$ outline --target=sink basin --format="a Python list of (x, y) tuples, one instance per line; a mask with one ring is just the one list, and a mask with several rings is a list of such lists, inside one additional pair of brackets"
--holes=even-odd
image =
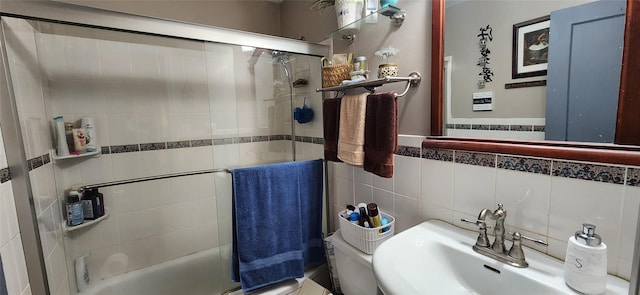
[[(563, 262), (547, 255), (530, 249), (524, 249), (529, 268), (518, 268), (510, 266), (474, 252), (471, 247), (476, 242), (477, 233), (459, 228), (441, 221), (431, 220), (415, 226), (394, 236), (380, 245), (373, 254), (373, 268), (380, 290), (387, 295), (436, 294), (579, 294), (571, 289), (564, 283)], [(629, 282), (609, 275), (606, 294), (628, 294)]]

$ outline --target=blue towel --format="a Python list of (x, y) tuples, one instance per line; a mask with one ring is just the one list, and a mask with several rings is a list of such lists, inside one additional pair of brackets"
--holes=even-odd
[(235, 169), (232, 171), (233, 179), (233, 231), (232, 280), (241, 282), (243, 290), (247, 292), (288, 279), (303, 277), (305, 266), (324, 262), (324, 253), (322, 239), (322, 189), (323, 177), (321, 160), (314, 161), (281, 163), (256, 167)]

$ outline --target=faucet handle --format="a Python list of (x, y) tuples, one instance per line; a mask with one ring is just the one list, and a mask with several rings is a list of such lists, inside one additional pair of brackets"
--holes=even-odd
[(489, 228), (491, 227), (487, 226), (485, 222), (481, 220), (474, 221), (464, 218), (459, 219), (464, 222), (474, 224), (479, 227), (480, 230)]
[(475, 245), (478, 247), (485, 247), (485, 248), (490, 246), (490, 243), (486, 232), (488, 227), (485, 222), (481, 220), (473, 221), (463, 218), (461, 218), (461, 221), (468, 223), (475, 224), (479, 229), (479, 234)]
[(517, 232), (509, 232), (510, 235), (513, 235), (513, 243), (511, 248), (508, 252), (508, 255), (515, 259), (519, 260), (521, 264), (527, 266), (528, 264), (525, 259), (524, 252), (521, 245), (522, 239), (534, 242), (538, 244), (547, 246), (548, 244), (542, 240), (536, 239), (531, 238), (523, 235), (516, 231)]
[(540, 245), (544, 246), (548, 246), (548, 245), (545, 241), (538, 239), (531, 238), (523, 235), (516, 231), (517, 232), (510, 232), (507, 234), (513, 235), (513, 239), (515, 240), (518, 239), (518, 240), (522, 239), (533, 242)]

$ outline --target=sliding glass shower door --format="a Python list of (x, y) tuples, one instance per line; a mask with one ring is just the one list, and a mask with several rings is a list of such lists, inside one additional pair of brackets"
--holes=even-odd
[[(93, 27), (2, 17), (2, 25), (17, 108), (33, 193), (34, 212), (38, 222), (49, 287), (52, 294), (76, 294), (75, 261), (88, 253), (87, 263), (92, 280), (88, 287), (116, 291), (116, 286), (104, 286), (112, 279), (197, 253), (212, 252), (207, 274), (193, 277), (201, 277), (204, 285), (196, 288), (206, 294), (219, 294), (238, 286), (229, 280), (231, 244), (231, 177), (224, 169), (294, 160), (295, 149), (305, 158), (322, 158), (321, 96), (310, 89), (320, 87), (319, 57), (282, 53), (279, 60), (272, 50), (151, 34), (98, 29)], [(93, 117), (99, 151), (98, 155), (61, 157), (55, 149), (57, 145), (52, 119), (59, 116), (78, 127), (82, 118)], [(81, 229), (65, 225), (65, 198), (73, 186), (97, 187), (103, 195), (109, 216), (96, 222), (88, 220)], [(293, 121), (292, 110), (302, 106), (305, 95), (310, 107), (315, 108), (316, 119), (304, 125)]]

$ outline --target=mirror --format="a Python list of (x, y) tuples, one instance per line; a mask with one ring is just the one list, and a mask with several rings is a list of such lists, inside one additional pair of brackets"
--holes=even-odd
[[(512, 37), (514, 25), (548, 15), (552, 11), (578, 5), (586, 1), (458, 1), (448, 4), (443, 1), (433, 1), (432, 98), (432, 135), (452, 135), (450, 131), (463, 131), (453, 135), (467, 135), (478, 137), (536, 140), (544, 138), (544, 132), (535, 132), (534, 126), (544, 126), (546, 87), (542, 86), (505, 89), (505, 84), (522, 84), (517, 86), (526, 86), (527, 82), (546, 80), (545, 76), (512, 79)], [(637, 41), (629, 37), (638, 30), (638, 16), (632, 13), (639, 8), (633, 6), (632, 2), (628, 0), (624, 36), (624, 46), (622, 54), (622, 64), (617, 113), (612, 123), (615, 127), (615, 143), (640, 145), (640, 135), (637, 114), (640, 109), (640, 103), (630, 98), (639, 96), (638, 76), (631, 74), (638, 71), (638, 57), (630, 50)], [(490, 67), (494, 72), (493, 81), (486, 84), (484, 89), (478, 89), (477, 83), (482, 68), (476, 65), (481, 54), (478, 44), (480, 28), (491, 25), (493, 41), (487, 42), (491, 59)], [(476, 92), (492, 92), (493, 111), (472, 112), (472, 94)], [(536, 135), (532, 137), (521, 136), (510, 137), (505, 134), (522, 134), (526, 132), (504, 132), (488, 129), (493, 125), (512, 125), (507, 128), (528, 130), (528, 135)], [(457, 85), (455, 71), (470, 72), (472, 77), (464, 81), (465, 85)], [(453, 100), (461, 100), (463, 111), (447, 106), (447, 95)], [(446, 126), (443, 122), (455, 116), (466, 118), (455, 122), (461, 126)], [(472, 45), (455, 45), (461, 37)], [(478, 124), (482, 128), (472, 129), (471, 123)], [(447, 57), (449, 52), (456, 53), (452, 58)], [(450, 24), (455, 18), (464, 20)], [(455, 36), (450, 36), (449, 31), (455, 32)], [(519, 4), (522, 9), (514, 6)], [(445, 11), (445, 4), (449, 10)], [(453, 129), (459, 127), (467, 129)], [(524, 118), (529, 120), (517, 120)]]

